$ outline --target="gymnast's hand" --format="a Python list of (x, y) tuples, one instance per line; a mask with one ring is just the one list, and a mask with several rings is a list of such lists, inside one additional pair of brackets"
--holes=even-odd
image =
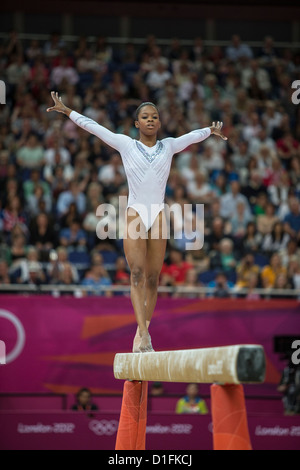
[(62, 101), (57, 92), (52, 91), (51, 94), (51, 96), (55, 104), (54, 106), (47, 109), (47, 112), (54, 111), (56, 111), (65, 114), (69, 116), (72, 110), (65, 106)]
[(223, 140), (227, 140), (228, 139), (221, 131), (223, 124), (223, 122), (218, 121), (217, 123), (213, 122), (211, 128), (210, 126), (211, 132), (211, 133), (216, 135), (222, 138)]

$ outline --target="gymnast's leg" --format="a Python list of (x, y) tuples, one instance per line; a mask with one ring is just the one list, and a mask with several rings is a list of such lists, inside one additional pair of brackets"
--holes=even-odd
[(159, 282), (159, 278), (164, 260), (166, 248), (167, 238), (165, 234), (166, 224), (165, 216), (164, 212), (160, 212), (149, 232), (147, 243), (146, 266), (146, 319), (148, 326), (149, 326), (157, 301), (157, 291)]
[[(133, 352), (148, 352), (153, 350), (146, 320), (146, 289), (145, 285), (146, 281), (146, 271), (147, 235), (143, 224), (139, 216), (135, 211), (134, 215), (127, 215), (126, 224), (126, 236), (124, 239), (124, 250), (130, 271), (131, 275), (131, 299), (135, 314), (138, 326), (138, 333), (134, 341)], [(133, 228), (132, 222), (136, 227), (139, 222), (140, 233), (140, 237), (136, 239), (132, 237), (132, 233), (129, 227)]]
[[(156, 304), (157, 300), (157, 291), (161, 269), (164, 261), (167, 238), (167, 232), (166, 221), (164, 212), (160, 212), (151, 228), (148, 232), (145, 272), (145, 299), (146, 321), (147, 329), (149, 327)], [(133, 350), (139, 350), (140, 340), (139, 328), (138, 326), (134, 342), (134, 346)]]

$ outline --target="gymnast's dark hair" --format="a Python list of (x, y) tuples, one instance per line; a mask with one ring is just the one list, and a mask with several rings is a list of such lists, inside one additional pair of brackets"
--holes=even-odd
[(143, 107), (148, 106), (148, 105), (154, 107), (156, 110), (159, 115), (159, 112), (157, 107), (154, 103), (150, 102), (143, 102), (137, 109), (135, 113), (135, 119), (138, 120), (138, 118), (139, 114)]

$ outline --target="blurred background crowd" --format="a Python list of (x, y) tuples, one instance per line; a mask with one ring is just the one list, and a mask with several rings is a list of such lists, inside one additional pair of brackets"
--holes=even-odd
[[(272, 37), (262, 38), (262, 47), (250, 48), (239, 35), (233, 34), (229, 47), (206, 47), (201, 37), (195, 38), (192, 47), (184, 46), (175, 37), (167, 47), (158, 46), (155, 35), (146, 36), (144, 45), (128, 44), (116, 47), (100, 36), (93, 42), (81, 36), (76, 44), (67, 44), (58, 32), (50, 35), (48, 41), (21, 41), (13, 30), (0, 45), (0, 77), (6, 84), (6, 104), (0, 108), (0, 285), (42, 285), (85, 286), (86, 293), (113, 295), (105, 286), (115, 285), (128, 286), (130, 281), (122, 243), (122, 224), (118, 227), (117, 239), (100, 240), (96, 231), (100, 219), (95, 212), (101, 203), (110, 203), (119, 211), (119, 197), (129, 194), (120, 154), (80, 128), (62, 114), (45, 112), (52, 102), (50, 90), (58, 91), (66, 105), (116, 132), (138, 138), (134, 122), (135, 110), (142, 101), (151, 101), (158, 105), (162, 125), (159, 138), (176, 137), (193, 130), (211, 125), (212, 121), (224, 121), (223, 130), (229, 141), (211, 137), (202, 143), (193, 145), (174, 157), (166, 192), (166, 201), (174, 210), (172, 237), (169, 241), (160, 281), (162, 287), (186, 286), (185, 293), (171, 295), (228, 297), (234, 292), (252, 299), (259, 298), (257, 288), (278, 290), (281, 296), (300, 289), (300, 109), (293, 98), (292, 82), (300, 79), (300, 51), (277, 49)], [(185, 250), (188, 236), (175, 213), (190, 203), (193, 209), (192, 227), (197, 227), (195, 205), (204, 203), (204, 246), (198, 250)], [(200, 294), (201, 287), (211, 287), (210, 294)]]

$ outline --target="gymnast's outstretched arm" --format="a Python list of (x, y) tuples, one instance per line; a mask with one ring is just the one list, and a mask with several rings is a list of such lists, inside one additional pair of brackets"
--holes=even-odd
[(51, 94), (55, 104), (54, 106), (47, 109), (47, 112), (51, 111), (55, 111), (60, 112), (66, 115), (76, 124), (88, 132), (96, 136), (108, 145), (120, 152), (122, 146), (124, 150), (124, 145), (131, 140), (129, 137), (121, 134), (116, 134), (108, 129), (100, 125), (91, 119), (86, 117), (71, 109), (64, 105), (61, 99), (58, 95), (58, 93), (53, 91)]
[(167, 138), (163, 140), (170, 142), (171, 147), (174, 154), (182, 151), (189, 146), (195, 143), (201, 142), (207, 138), (212, 134), (214, 134), (220, 137), (224, 140), (227, 140), (227, 138), (221, 131), (223, 123), (218, 121), (217, 123), (213, 122), (212, 126), (201, 129), (198, 129), (177, 138)]

